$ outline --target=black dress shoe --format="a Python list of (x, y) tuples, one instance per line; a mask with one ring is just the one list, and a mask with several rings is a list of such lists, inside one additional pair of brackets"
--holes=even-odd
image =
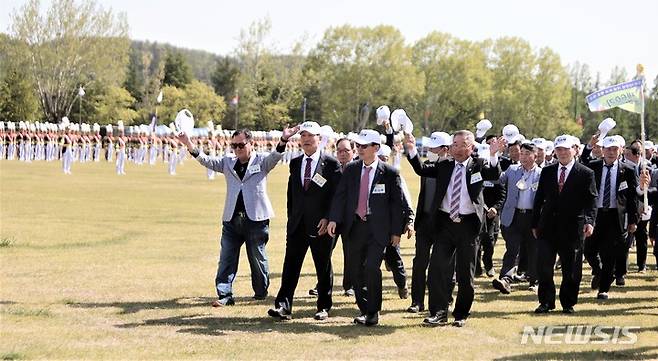
[(616, 277), (615, 285), (616, 284), (618, 286), (624, 286), (625, 284), (625, 280), (624, 276), (618, 276), (620, 277)]
[(327, 310), (323, 309), (315, 313), (314, 318), (316, 320), (325, 320), (329, 317), (328, 312)]
[(593, 275), (591, 282), (591, 289), (595, 289), (595, 290), (599, 288), (600, 282), (600, 277), (597, 275)]
[(308, 294), (312, 296), (318, 296), (318, 293), (317, 288), (312, 288), (314, 289), (309, 289)]
[(457, 327), (464, 327), (466, 323), (466, 319), (455, 319), (453, 323), (452, 322), (452, 326)]
[(272, 308), (268, 310), (268, 315), (274, 318), (278, 318), (282, 320), (289, 320), (291, 319), (291, 315), (290, 311), (287, 310), (282, 307), (278, 307), (280, 308)]
[(268, 294), (267, 291), (265, 294), (261, 295), (254, 295), (253, 298), (255, 300), (263, 300), (267, 298)]
[(508, 281), (504, 279), (494, 279), (492, 282), (492, 286), (503, 294), (509, 294), (511, 291), (511, 287)]
[(486, 274), (488, 278), (494, 277), (495, 273), (493, 266), (492, 268), (491, 268), (487, 270), (486, 269)]
[(377, 325), (378, 323), (378, 318), (379, 314), (377, 311), (376, 313), (368, 314), (366, 315), (365, 320), (365, 324), (366, 326), (370, 326)]
[(562, 311), (562, 313), (567, 314), (571, 314), (575, 313), (575, 311), (573, 307), (571, 306), (567, 306), (569, 307), (564, 307)]
[(442, 310), (430, 315), (429, 317), (425, 318), (423, 322), (425, 325), (432, 326), (444, 326), (448, 324), (448, 313), (446, 310)]
[(543, 313), (547, 313), (552, 310), (555, 309), (555, 306), (553, 306), (545, 304), (541, 304), (535, 309), (534, 313), (540, 314)]
[(603, 300), (607, 300), (609, 297), (608, 293), (606, 292), (599, 292), (597, 295), (597, 299)]
[(402, 299), (407, 299), (408, 297), (409, 292), (407, 287), (401, 287), (403, 288), (398, 288), (398, 294), (401, 300)]
[(355, 317), (353, 321), (356, 324), (365, 325), (366, 323), (366, 317), (363, 313), (362, 315)]
[(416, 313), (424, 311), (424, 307), (423, 305), (419, 305), (415, 303), (411, 303), (413, 304), (409, 307), (408, 307), (406, 311), (410, 313)]

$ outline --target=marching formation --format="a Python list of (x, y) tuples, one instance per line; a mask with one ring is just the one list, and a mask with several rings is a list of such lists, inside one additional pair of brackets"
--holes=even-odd
[[(403, 109), (377, 108), (377, 130), (367, 129), (344, 135), (310, 120), (282, 131), (255, 132), (244, 129), (229, 132), (209, 123), (206, 129), (183, 129), (178, 123), (163, 127), (109, 125), (59, 123), (0, 123), (2, 142), (0, 153), (2, 160), (39, 161), (61, 160), (65, 174), (71, 174), (72, 162), (116, 162), (117, 174), (124, 175), (126, 160), (137, 164), (166, 162), (171, 175), (188, 154), (207, 168), (207, 178), (223, 173), (227, 189), (222, 220), (221, 246), (215, 284), (218, 297), (211, 304), (215, 307), (234, 305), (233, 289), (241, 246), (246, 247), (255, 299), (264, 299), (269, 295), (270, 271), (266, 249), (273, 209), (267, 193), (267, 174), (280, 163), (288, 164), (286, 247), (280, 288), (267, 315), (284, 321), (291, 318), (302, 265), (310, 248), (318, 283), (309, 293), (317, 296), (316, 320), (326, 320), (331, 314), (334, 284), (332, 253), (339, 239), (343, 241), (343, 293), (356, 299), (355, 323), (370, 326), (378, 324), (382, 303), (382, 262), (393, 275), (400, 299), (412, 298), (407, 313), (428, 312), (422, 324), (464, 326), (471, 313), (475, 293), (474, 277), (492, 277), (491, 286), (505, 296), (515, 289), (538, 294), (536, 313), (549, 313), (559, 304), (563, 313), (573, 314), (578, 303), (584, 259), (592, 268), (591, 287), (602, 304), (611, 296), (612, 284), (624, 286), (629, 267), (629, 249), (636, 246), (638, 272), (646, 273), (648, 244), (655, 244), (658, 215), (658, 177), (656, 147), (649, 141), (634, 140), (628, 144), (621, 136), (608, 134), (615, 126), (614, 119), (605, 119), (586, 144), (566, 133), (551, 141), (543, 138), (526, 139), (515, 125), (505, 125), (500, 136), (487, 134), (493, 124), (485, 118), (477, 124), (476, 131), (436, 132), (417, 141), (412, 134), (413, 125)], [(420, 189), (415, 208), (399, 169), (404, 156), (419, 177)], [(416, 235), (410, 293), (400, 251), (401, 238)], [(494, 248), (500, 233), (506, 246), (499, 271), (494, 269)], [(563, 275), (558, 293), (553, 279), (556, 269)]]

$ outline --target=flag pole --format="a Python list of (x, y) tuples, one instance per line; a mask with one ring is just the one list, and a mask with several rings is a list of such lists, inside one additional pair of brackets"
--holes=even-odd
[(239, 116), (239, 93), (236, 89), (236, 97), (237, 101), (235, 105), (236, 107), (236, 112), (235, 127), (236, 132), (238, 128)]
[[(642, 152), (641, 156), (642, 164), (641, 168), (643, 174), (647, 169), (647, 165), (645, 143), (646, 138), (645, 129), (645, 121), (644, 117), (645, 107), (644, 93), (645, 79), (643, 72), (644, 68), (642, 64), (638, 64), (636, 68), (637, 73), (634, 79), (638, 79), (641, 80), (640, 93), (640, 119), (641, 133), (640, 135), (642, 147)], [(643, 207), (642, 214), (647, 209), (648, 203), (648, 187), (643, 190)]]
[(305, 96), (303, 99), (303, 117), (302, 122), (305, 122), (306, 120), (306, 108), (307, 104), (306, 102), (307, 100)]

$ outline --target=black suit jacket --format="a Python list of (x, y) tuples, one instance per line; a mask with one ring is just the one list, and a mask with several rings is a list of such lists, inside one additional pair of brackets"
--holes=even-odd
[(596, 204), (597, 190), (593, 171), (576, 160), (565, 182), (561, 193), (558, 189), (558, 167), (562, 167), (559, 162), (545, 167), (542, 171), (534, 201), (532, 227), (539, 229), (539, 238), (551, 241), (572, 243), (584, 241), (584, 234), (583, 229), (585, 224), (594, 225), (596, 214)]
[[(637, 224), (638, 220), (638, 199), (636, 189), (639, 182), (639, 178), (632, 167), (618, 160), (616, 183), (611, 185), (616, 191), (617, 210), (620, 228), (624, 234), (627, 224)], [(601, 189), (603, 169), (604, 163), (603, 159), (596, 159), (585, 164), (594, 171), (597, 190)], [(626, 189), (619, 191), (620, 185), (626, 181)], [(599, 194), (599, 197), (603, 197), (603, 194)]]
[[(470, 158), (465, 174), (468, 186), (468, 192), (477, 214), (480, 224), (481, 229), (485, 223), (485, 213), (487, 208), (483, 198), (483, 182), (487, 180), (495, 180), (499, 179), (500, 173), (500, 169), (499, 165), (492, 167), (482, 159), (476, 159)], [(435, 163), (421, 164), (418, 155), (413, 158), (408, 158), (410, 163), (417, 174), (423, 177), (437, 178), (433, 210), (433, 218), (436, 219), (442, 202), (445, 196), (452, 177), (453, 170), (455, 166), (455, 161), (451, 159), (445, 159)], [(471, 182), (471, 176), (478, 173), (481, 174), (482, 179), (476, 182)]]
[(311, 175), (320, 174), (326, 181), (322, 187), (311, 180), (308, 190), (304, 190), (301, 178), (302, 166), (304, 162), (305, 155), (299, 156), (291, 160), (289, 169), (290, 169), (287, 191), (287, 231), (289, 235), (293, 234), (301, 224), (304, 224), (306, 235), (317, 235), (318, 230), (317, 226), (321, 219), (328, 219), (332, 200), (336, 188), (341, 176), (339, 162), (334, 158), (324, 153), (321, 153), (315, 172)]
[[(368, 223), (375, 242), (381, 245), (388, 245), (392, 235), (400, 236), (404, 228), (403, 194), (401, 189), (399, 172), (391, 166), (379, 161), (370, 190)], [(329, 219), (340, 225), (341, 234), (348, 235), (354, 222), (358, 203), (361, 174), (363, 163), (362, 159), (348, 164), (344, 170), (333, 199)], [(384, 193), (372, 193), (377, 184), (384, 186)]]

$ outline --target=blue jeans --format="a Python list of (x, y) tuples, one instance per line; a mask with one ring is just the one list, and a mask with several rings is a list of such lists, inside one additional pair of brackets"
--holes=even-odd
[(237, 213), (230, 222), (223, 222), (218, 268), (215, 281), (217, 293), (220, 298), (233, 295), (232, 285), (237, 273), (239, 261), (240, 249), (243, 243), (246, 243), (247, 255), (251, 271), (252, 286), (256, 297), (264, 297), (267, 293), (270, 281), (267, 256), (265, 247), (269, 238), (269, 220), (259, 221), (252, 221), (243, 213)]

